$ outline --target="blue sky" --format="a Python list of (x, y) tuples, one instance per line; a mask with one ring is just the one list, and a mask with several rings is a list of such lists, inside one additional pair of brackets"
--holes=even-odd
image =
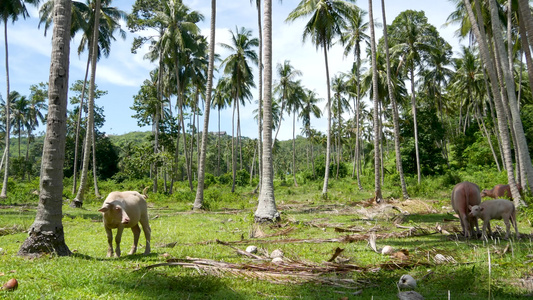
[[(117, 39), (112, 45), (110, 57), (100, 59), (97, 69), (96, 80), (99, 89), (108, 91), (107, 95), (97, 100), (96, 104), (104, 108), (106, 120), (102, 130), (109, 134), (121, 134), (133, 131), (149, 131), (150, 127), (139, 127), (136, 120), (132, 118), (134, 111), (130, 109), (133, 103), (133, 96), (137, 94), (139, 87), (156, 65), (143, 59), (146, 48), (133, 55), (130, 51), (133, 39), (139, 33), (130, 33), (124, 23), (123, 28), (128, 32), (126, 40)], [(10, 89), (28, 97), (30, 85), (48, 81), (51, 47), (51, 30), (45, 37), (43, 28), (38, 29), (38, 9), (30, 8), (31, 17), (8, 24)], [(288, 24), (284, 22), (287, 16), (297, 5), (299, 1), (284, 0), (283, 3), (273, 0), (273, 52), (274, 71), (276, 64), (288, 59), (296, 69), (301, 70), (303, 74), (300, 78), (304, 86), (317, 92), (321, 98), (326, 99), (325, 70), (323, 52), (317, 50), (310, 42), (302, 43), (303, 20)], [(389, 25), (399, 13), (408, 9), (425, 11), (428, 21), (438, 29), (442, 37), (454, 47), (454, 51), (459, 51), (459, 40), (454, 36), (455, 26), (443, 27), (446, 19), (454, 9), (454, 4), (446, 0), (386, 0), (387, 20)], [(257, 12), (255, 6), (251, 5), (249, 0), (219, 0), (217, 4), (217, 28), (216, 43), (228, 42), (230, 36), (229, 29), (235, 31), (236, 26), (249, 28), (257, 37)], [(71, 43), (70, 71), (70, 83), (83, 79), (88, 53), (82, 53), (79, 57), (76, 51), (80, 41), (78, 37)], [(257, 126), (252, 112), (256, 107), (257, 91), (254, 91), (254, 100), (241, 109), (242, 136), (257, 138)], [(329, 53), (330, 76), (351, 69), (352, 57), (344, 58), (341, 46), (334, 46)], [(209, 35), (210, 10), (211, 0), (183, 0), (191, 9), (199, 11), (205, 16), (205, 20), (199, 25), (204, 35)], [(5, 100), (6, 86), (4, 34), (0, 34), (0, 94)], [(292, 118), (284, 114), (284, 120), (277, 139), (284, 140), (292, 139)], [(231, 133), (231, 108), (221, 112), (221, 130)], [(112, 4), (129, 13), (134, 1), (116, 0)], [(326, 118), (312, 119), (312, 126), (325, 133), (327, 127)], [(374, 21), (381, 23), (381, 1), (373, 1)], [(212, 110), (209, 131), (217, 131), (217, 112)], [(368, 11), (368, 1), (357, 1), (356, 5)], [(218, 46), (215, 50), (224, 58), (229, 54)], [(378, 39), (381, 35), (381, 29), (377, 27), (376, 32)], [(320, 108), (325, 108), (325, 101), (319, 104)], [(44, 132), (45, 127), (41, 126), (38, 130)], [(301, 131), (297, 123), (296, 133)]]

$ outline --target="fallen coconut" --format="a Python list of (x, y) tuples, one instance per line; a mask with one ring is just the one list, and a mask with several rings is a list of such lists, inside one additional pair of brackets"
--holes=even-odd
[(385, 255), (389, 255), (393, 253), (394, 251), (394, 249), (390, 246), (388, 245), (384, 247), (383, 248), (381, 251), (382, 254)]
[(17, 289), (18, 287), (18, 281), (14, 278), (13, 278), (9, 280), (2, 286), (2, 290), (13, 291)]
[(246, 252), (251, 253), (257, 253), (257, 249), (258, 250), (256, 246), (249, 246), (246, 248)]
[(272, 252), (270, 256), (271, 258), (282, 257), (284, 256), (284, 254), (282, 250), (278, 249), (277, 249), (273, 251)]
[(272, 259), (272, 263), (282, 263), (283, 261), (282, 257), (276, 257)]

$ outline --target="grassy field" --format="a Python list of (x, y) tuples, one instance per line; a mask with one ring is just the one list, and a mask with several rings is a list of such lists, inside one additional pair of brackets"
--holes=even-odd
[[(459, 234), (460, 224), (451, 211), (448, 187), (407, 200), (397, 200), (386, 192), (387, 204), (377, 205), (370, 200), (371, 191), (359, 192), (351, 179), (332, 183), (328, 200), (321, 200), (319, 183), (302, 184), (299, 188), (276, 185), (276, 200), (283, 219), (277, 224), (254, 225), (253, 218), (257, 196), (250, 194), (251, 188), (243, 188), (233, 195), (225, 188), (213, 186), (205, 192), (210, 211), (195, 214), (190, 210), (194, 195), (184, 189), (175, 194), (182, 196), (149, 195), (149, 210), (152, 233), (152, 253), (146, 257), (141, 254), (106, 259), (107, 243), (99, 209), (102, 200), (87, 200), (82, 209), (74, 209), (65, 204), (63, 221), (67, 245), (74, 254), (69, 257), (44, 256), (31, 259), (16, 256), (17, 251), (27, 235), (25, 231), (34, 221), (36, 210), (36, 195), (23, 195), (27, 201), (5, 201), (0, 208), (0, 283), (16, 277), (20, 287), (14, 292), (0, 291), (0, 298), (15, 299), (291, 299), (397, 299), (397, 282), (404, 273), (419, 279), (416, 291), (429, 299), (483, 299), (513, 299), (531, 296), (533, 291), (533, 248), (530, 223), (523, 211), (518, 215), (521, 239), (501, 240), (498, 233), (493, 240), (466, 240)], [(284, 261), (278, 265), (266, 258), (275, 248), (284, 251)], [(374, 237), (377, 249), (388, 245), (394, 248), (392, 255), (377, 253), (368, 244)], [(237, 253), (250, 245), (259, 247), (258, 258), (253, 258)], [(126, 229), (121, 244), (124, 255), (132, 244), (132, 232)], [(144, 235), (141, 236), (139, 253), (144, 251)], [(503, 221), (493, 221), (493, 231), (497, 224), (503, 227)], [(340, 254), (334, 257), (337, 247)]]

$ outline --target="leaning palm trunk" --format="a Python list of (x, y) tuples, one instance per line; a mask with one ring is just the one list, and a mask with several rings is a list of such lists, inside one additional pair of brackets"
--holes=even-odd
[(79, 109), (78, 113), (76, 126), (75, 145), (74, 159), (73, 176), (73, 180), (72, 191), (73, 195), (76, 192), (77, 182), (78, 156), (79, 134), (81, 123), (81, 118), (83, 110), (83, 106), (85, 94), (85, 88), (87, 83), (87, 79), (90, 67), (91, 55), (90, 50), (88, 55), (85, 76), (80, 99)]
[[(383, 26), (384, 40), (384, 44), (386, 55), (386, 67), (387, 83), (389, 95), (391, 102), (393, 112), (394, 134), (394, 140), (397, 169), (400, 176), (400, 179), (403, 197), (407, 200), (409, 197), (403, 172), (403, 167), (401, 158), (400, 145), (399, 117), (398, 113), (398, 109), (394, 93), (391, 79), (390, 74), (390, 59), (388, 43), (387, 25)], [(381, 1), (382, 7), (382, 11), (383, 23), (386, 24), (385, 4), (384, 0)]]
[(65, 150), (67, 103), (69, 68), (71, 0), (55, 0), (54, 11), (54, 20), (53, 41), (49, 82), (49, 105), (46, 134), (43, 149), (41, 173), (39, 202), (35, 220), (28, 231), (28, 236), (18, 251), (18, 255), (37, 255), (43, 253), (53, 253), (60, 256), (70, 255), (71, 253), (65, 242), (62, 221), (63, 169)]
[[(471, 6), (470, 0), (464, 0), (465, 6), (467, 10), (468, 16), (472, 25), (472, 29), (478, 42), (481, 56), (487, 70), (487, 72), (490, 78), (491, 89), (495, 105), (499, 130), (501, 138), (505, 161), (505, 166), (512, 166), (512, 159), (510, 151), (510, 145), (509, 132), (507, 127), (503, 104), (498, 86), (498, 79), (494, 64), (491, 58), (486, 40), (483, 27), (478, 25)], [(518, 199), (515, 198), (515, 206), (520, 199), (517, 189), (512, 168), (506, 167), (508, 180), (512, 188), (511, 191), (513, 198), (517, 195)], [(478, 10), (479, 5), (477, 4), (476, 10)], [(514, 189), (517, 192), (513, 192)]]
[(327, 106), (328, 116), (327, 137), (326, 150), (325, 167), (324, 184), (323, 182), (322, 197), (327, 200), (328, 183), (329, 179), (329, 172), (331, 149), (331, 104), (330, 85), (329, 72), (327, 50), (327, 45), (325, 39), (322, 44), (324, 51), (325, 65), (327, 81)]
[(280, 219), (280, 215), (277, 210), (274, 196), (273, 173), (272, 146), (272, 0), (264, 0), (264, 61), (265, 63), (263, 103), (263, 162), (262, 179), (260, 191), (258, 199), (258, 205), (254, 215), (255, 222), (276, 221)]
[[(88, 108), (87, 127), (85, 139), (82, 173), (80, 181), (80, 186), (76, 196), (71, 205), (74, 207), (81, 208), (83, 204), (84, 195), (86, 190), (88, 173), (89, 162), (90, 158), (92, 141), (94, 132), (93, 128), (94, 126), (94, 106), (96, 67), (98, 48), (99, 24), (100, 4), (100, 0), (96, 0), (95, 4), (94, 23), (94, 29), (91, 47), (91, 74), (89, 90)], [(95, 168), (93, 164), (93, 172)]]
[(381, 187), (380, 178), (380, 169), (381, 165), (380, 154), (380, 136), (379, 111), (378, 84), (378, 77), (377, 64), (376, 53), (377, 55), (375, 39), (373, 16), (372, 7), (372, 0), (369, 0), (369, 22), (371, 43), (372, 63), (372, 73), (373, 91), (374, 113), (373, 119), (374, 123), (374, 144), (375, 176), (375, 202), (380, 203), (382, 199)]
[[(494, 1), (489, 1), (491, 12), (491, 22), (495, 37), (496, 51), (499, 55), (506, 86), (510, 109), (512, 117), (511, 130), (512, 128), (516, 141), (516, 148), (518, 148), (519, 161), (521, 161), (526, 168), (526, 175), (528, 180), (529, 186), (533, 185), (533, 168), (528, 149), (517, 103), (516, 96), (514, 78), (511, 72), (511, 67), (508, 60), (504, 58), (511, 54), (506, 52), (499, 22), (496, 4)], [(521, 196), (516, 185), (510, 182), (512, 195), (517, 207), (521, 202)]]
[[(232, 134), (231, 149), (231, 153), (232, 159), (231, 157), (232, 165), (232, 188), (231, 192), (233, 193), (235, 191), (236, 177), (236, 168), (235, 139), (235, 128), (234, 123), (235, 117), (236, 105), (235, 103), (233, 108), (232, 125)], [(239, 100), (234, 100), (237, 101)]]
[(296, 115), (296, 111), (294, 111), (293, 118), (293, 139), (292, 143), (293, 151), (293, 159), (292, 157), (293, 163), (293, 174), (294, 186), (296, 187), (298, 186), (296, 178), (296, 166), (295, 151), (296, 153), (295, 144), (295, 131)]
[(94, 189), (95, 197), (97, 198), (101, 198), (101, 196), (99, 192), (97, 177), (96, 164), (96, 151), (95, 140), (96, 134), (94, 128), (94, 121), (92, 125), (93, 125), (91, 130), (93, 131), (92, 146), (92, 153), (93, 165), (92, 163), (93, 169), (93, 177)]
[(5, 169), (3, 181), (2, 190), (0, 196), (0, 198), (7, 198), (7, 187), (9, 172), (9, 151), (10, 145), (9, 147), (10, 133), (11, 129), (10, 128), (10, 101), (9, 97), (10, 93), (9, 72), (8, 55), (8, 44), (7, 25), (8, 21), (6, 16), (3, 21), (4, 21), (5, 48), (5, 52), (6, 54), (5, 58), (6, 68), (6, 90), (5, 112), (6, 116), (5, 125), (5, 129), (6, 135), (5, 133), (6, 142), (5, 140), (6, 148), (6, 154), (7, 152), (5, 163)]
[(207, 80), (206, 97), (202, 138), (199, 161), (198, 181), (195, 201), (193, 207), (194, 210), (201, 209), (203, 204), (205, 176), (205, 163), (207, 146), (208, 136), (209, 119), (211, 103), (213, 81), (214, 59), (215, 34), (216, 14), (216, 0), (211, 0), (211, 15), (210, 30), (209, 53), (208, 76)]

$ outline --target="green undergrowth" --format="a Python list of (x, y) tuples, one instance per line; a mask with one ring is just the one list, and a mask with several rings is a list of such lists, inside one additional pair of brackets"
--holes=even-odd
[[(282, 219), (276, 224), (253, 224), (253, 214), (258, 200), (251, 187), (238, 187), (235, 193), (231, 193), (228, 187), (212, 186), (205, 192), (206, 211), (191, 212), (194, 195), (185, 185), (176, 185), (173, 195), (148, 193), (150, 223), (152, 230), (152, 253), (146, 257), (141, 254), (126, 255), (133, 241), (131, 231), (125, 230), (121, 243), (123, 256), (119, 258), (106, 258), (107, 244), (101, 214), (97, 212), (102, 200), (90, 195), (81, 210), (70, 208), (67, 204), (72, 195), (66, 191), (63, 222), (66, 242), (73, 254), (67, 258), (47, 255), (31, 259), (15, 255), (27, 235), (25, 231), (35, 219), (37, 196), (31, 194), (31, 188), (25, 187), (0, 204), (0, 274), (0, 283), (15, 277), (20, 287), (14, 292), (0, 291), (0, 298), (15, 299), (330, 299), (396, 299), (398, 291), (396, 284), (403, 273), (420, 279), (416, 291), (429, 299), (483, 299), (517, 299), (531, 294), (532, 262), (533, 247), (529, 217), (522, 209), (519, 213), (520, 240), (502, 240), (499, 235), (488, 241), (463, 239), (456, 229), (461, 227), (450, 209), (449, 194), (453, 185), (445, 184), (446, 178), (440, 177), (410, 188), (412, 200), (401, 199), (392, 184), (387, 184), (384, 193), (388, 209), (381, 209), (372, 202), (372, 188), (366, 185), (361, 192), (354, 179), (331, 181), (327, 200), (322, 199), (320, 182), (310, 182), (296, 187), (289, 185), (275, 185), (276, 201)], [(231, 246), (244, 250), (249, 245), (257, 246), (262, 257), (276, 249), (282, 249), (287, 264), (301, 262), (313, 266), (325, 266), (337, 248), (343, 249), (339, 257), (346, 264), (357, 266), (358, 271), (326, 273), (316, 278), (329, 280), (335, 284), (326, 284), (310, 278), (278, 278), (259, 275), (240, 275), (221, 270), (217, 274), (200, 269), (177, 266), (165, 266), (148, 269), (144, 267), (176, 259), (194, 258), (245, 265), (266, 264), (276, 271), (276, 265), (265, 261), (260, 262), (239, 254), (231, 247), (215, 241), (231, 242)], [(375, 233), (377, 249), (387, 245), (406, 255), (406, 259), (374, 252), (368, 244), (368, 235)], [(100, 186), (103, 195), (119, 187), (107, 183)], [(435, 258), (438, 254), (448, 258), (447, 262), (437, 263)], [(141, 233), (139, 253), (144, 251), (144, 237)], [(500, 221), (493, 221), (493, 229), (504, 224)], [(344, 239), (348, 236), (361, 238), (348, 242)], [(461, 180), (469, 180), (468, 176), (459, 173)], [(32, 200), (22, 201), (21, 193)], [(123, 185), (124, 189), (141, 189)], [(438, 224), (443, 232), (435, 230)]]

